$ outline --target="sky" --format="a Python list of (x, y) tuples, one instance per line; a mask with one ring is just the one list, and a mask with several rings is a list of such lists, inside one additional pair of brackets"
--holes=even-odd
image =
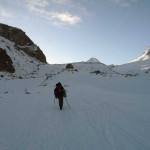
[(0, 0), (0, 22), (12, 26), (22, 29), (31, 39), (34, 43), (38, 45), (46, 56), (48, 64), (59, 64), (75, 62), (86, 61), (92, 57), (96, 58), (101, 62), (108, 65), (113, 64), (118, 65), (126, 63), (142, 55), (150, 45), (150, 0), (12, 0), (14, 1), (6, 0)]

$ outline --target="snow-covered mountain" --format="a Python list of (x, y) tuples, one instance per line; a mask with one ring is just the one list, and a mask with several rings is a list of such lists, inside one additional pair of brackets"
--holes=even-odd
[(148, 49), (143, 53), (144, 54), (139, 57), (131, 61), (132, 62), (136, 62), (146, 60), (150, 58), (150, 47), (146, 48)]
[[(31, 39), (27, 37), (23, 31), (17, 28), (12, 27), (2, 24), (0, 24), (0, 55), (1, 53), (0, 60), (0, 79), (7, 75), (7, 78), (25, 78), (46, 76), (49, 77), (49, 76), (58, 74), (69, 70), (65, 68), (67, 64), (59, 64), (51, 65), (46, 63), (46, 58), (45, 56), (38, 46), (33, 43)], [(68, 71), (75, 72), (79, 72), (93, 73), (97, 75), (108, 76), (121, 76), (119, 75), (128, 76), (132, 76), (132, 77), (140, 75), (145, 75), (149, 73), (150, 71), (150, 48), (148, 48), (144, 54), (138, 58), (134, 60), (129, 63), (118, 66), (108, 66), (102, 63), (96, 58), (90, 58), (87, 62), (72, 63), (74, 69)]]
[[(46, 58), (45, 56), (39, 48), (39, 47), (34, 44), (31, 39), (26, 36), (25, 32), (17, 28), (2, 24), (0, 24), (0, 50), (1, 58), (0, 56), (1, 61), (0, 66), (0, 78), (2, 78), (7, 75), (7, 78), (27, 78), (34, 77), (49, 76), (61, 73), (68, 70), (66, 67), (67, 64), (50, 65), (46, 63)], [(111, 75), (115, 74), (116, 75), (107, 65), (100, 63), (99, 59), (93, 58), (92, 58), (87, 61), (88, 62), (72, 63), (74, 68), (74, 69), (68, 71), (74, 72), (78, 72), (78, 71), (97, 74), (105, 76), (107, 75)]]
[(91, 58), (86, 62), (88, 63), (97, 64), (95, 63), (100, 63), (100, 61), (96, 58)]
[(15, 43), (12, 42), (8, 40), (3, 37), (0, 37), (0, 47), (1, 53), (6, 53), (8, 58), (12, 61), (12, 65), (14, 68), (15, 69), (11, 72), (8, 70), (8, 66), (10, 66), (9, 64), (7, 67), (8, 60), (4, 59), (4, 56), (2, 59), (1, 57), (0, 72), (1, 70), (0, 75), (3, 76), (5, 75), (9, 77), (9, 76), (13, 78), (13, 77), (22, 78), (34, 77), (38, 75), (39, 66), (43, 64), (45, 64), (30, 56), (26, 53), (25, 52), (20, 50), (16, 50)]
[(10, 26), (3, 24), (0, 23), (0, 36), (3, 37), (8, 40), (14, 43), (15, 45), (15, 49), (19, 51), (23, 51), (30, 56), (40, 61), (41, 62), (46, 63), (46, 58), (41, 49), (35, 44), (33, 42), (25, 33), (25, 32), (18, 28)]
[(45, 56), (38, 46), (33, 43), (32, 41), (22, 30), (15, 27), (7, 26), (9, 25), (0, 24), (0, 76), (1, 78), (5, 76), (7, 76), (7, 78), (22, 78), (37, 77), (38, 75), (39, 69), (40, 71), (39, 66), (42, 65), (46, 64), (46, 58)]
[(150, 73), (150, 46), (141, 56), (136, 59), (133, 60), (128, 63), (122, 65), (116, 66), (112, 68), (113, 70), (122, 74), (126, 74), (128, 76), (135, 76), (142, 75), (146, 75)]
[[(6, 65), (8, 61), (1, 59), (2, 62), (3, 60), (3, 64), (0, 65), (0, 73), (0, 77), (7, 76), (7, 78), (25, 78), (36, 77), (45, 76), (45, 75), (49, 76), (61, 73), (69, 70), (65, 68), (67, 64), (56, 64), (52, 65), (43, 63), (36, 59), (28, 55), (28, 54), (21, 50), (16, 50), (15, 43), (3, 37), (0, 37), (0, 50), (4, 53), (6, 53), (9, 58), (12, 62), (11, 64), (14, 68), (13, 72), (8, 71), (6, 68), (8, 68)], [(98, 74), (103, 76), (116, 74), (106, 65), (101, 63), (98, 60), (94, 59), (95, 60), (91, 59), (93, 61), (88, 62), (72, 63), (74, 69), (69, 71), (74, 72), (79, 72), (77, 71), (84, 72)]]

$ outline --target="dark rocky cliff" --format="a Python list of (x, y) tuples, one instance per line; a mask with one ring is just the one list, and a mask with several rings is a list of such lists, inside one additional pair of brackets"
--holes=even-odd
[(15, 69), (13, 65), (12, 66), (12, 61), (10, 57), (7, 55), (6, 51), (0, 48), (0, 71), (6, 71), (12, 73), (16, 72), (15, 71)]
[(47, 63), (46, 60), (46, 58), (42, 51), (38, 46), (34, 44), (32, 40), (27, 36), (25, 32), (24, 33), (21, 29), (14, 27), (13, 27), (3, 24), (0, 23), (0, 36), (5, 38), (15, 43), (15, 46), (17, 50), (21, 50), (28, 54), (30, 56), (40, 61), (40, 62)]

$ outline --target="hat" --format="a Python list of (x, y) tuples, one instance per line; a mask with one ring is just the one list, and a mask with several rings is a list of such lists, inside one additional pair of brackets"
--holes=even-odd
[(59, 82), (55, 85), (58, 86), (62, 86), (60, 82)]

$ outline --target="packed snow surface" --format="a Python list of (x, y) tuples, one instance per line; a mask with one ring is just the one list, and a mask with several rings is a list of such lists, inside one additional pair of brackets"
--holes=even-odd
[[(84, 72), (76, 72), (74, 73), (66, 71), (60, 74), (49, 78), (43, 77), (31, 79), (13, 80), (0, 80), (0, 150), (150, 150), (150, 84), (149, 76), (144, 78), (140, 77), (129, 78), (121, 77), (104, 77), (97, 75)], [(61, 82), (67, 91), (67, 99), (71, 109), (69, 109), (65, 99), (63, 110), (59, 110), (58, 101), (54, 97), (53, 91), (57, 82)], [(54, 101), (55, 99), (55, 108), (54, 105)]]

